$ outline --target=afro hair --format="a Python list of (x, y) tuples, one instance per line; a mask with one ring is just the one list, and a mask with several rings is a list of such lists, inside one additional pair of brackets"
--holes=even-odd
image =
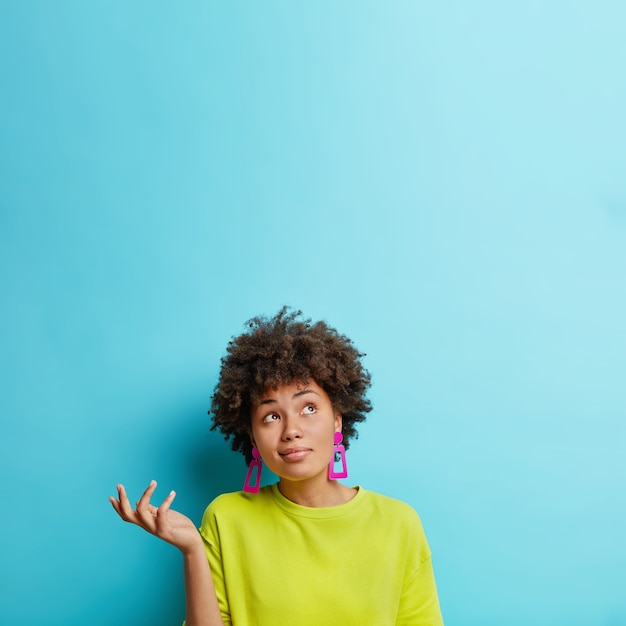
[(357, 437), (356, 424), (363, 421), (372, 407), (366, 393), (371, 383), (371, 377), (362, 365), (361, 358), (365, 355), (356, 349), (351, 340), (322, 321), (311, 323), (310, 319), (302, 318), (302, 313), (285, 306), (273, 317), (254, 317), (246, 323), (247, 331), (229, 341), (226, 355), (222, 358), (220, 375), (211, 400), (212, 430), (218, 429), (227, 440), (231, 439), (232, 449), (241, 452), (249, 463), (252, 456), (252, 445), (250, 439), (250, 419), (252, 406), (267, 388), (277, 389), (281, 385), (313, 380), (326, 391), (335, 410), (341, 413), (344, 444), (348, 448), (350, 438)]

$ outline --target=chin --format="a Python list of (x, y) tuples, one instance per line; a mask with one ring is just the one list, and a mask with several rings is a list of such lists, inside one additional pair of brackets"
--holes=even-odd
[(284, 471), (280, 473), (276, 472), (279, 477), (286, 480), (297, 481), (301, 481), (319, 478), (328, 476), (328, 470), (326, 466), (322, 471), (307, 471), (305, 467), (300, 471), (295, 468), (288, 472)]

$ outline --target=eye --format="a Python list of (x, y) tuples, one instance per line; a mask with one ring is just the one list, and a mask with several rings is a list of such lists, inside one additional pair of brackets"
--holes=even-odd
[(315, 413), (316, 409), (315, 405), (311, 404), (306, 404), (302, 411), (303, 414), (308, 415)]
[(271, 423), (279, 420), (279, 416), (275, 413), (270, 413), (264, 417), (262, 421), (264, 422), (262, 423)]

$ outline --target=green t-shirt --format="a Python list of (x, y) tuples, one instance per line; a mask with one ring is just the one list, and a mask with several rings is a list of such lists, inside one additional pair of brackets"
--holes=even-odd
[(342, 505), (325, 508), (312, 508), (298, 505), (286, 499), (275, 484), (261, 489), (258, 494), (232, 493), (219, 496), (207, 507), (199, 530), (204, 540), (224, 624), (236, 626), (323, 626), (333, 624), (345, 626), (441, 626), (442, 622), (428, 544), (418, 516), (409, 504), (360, 489), (352, 500)]

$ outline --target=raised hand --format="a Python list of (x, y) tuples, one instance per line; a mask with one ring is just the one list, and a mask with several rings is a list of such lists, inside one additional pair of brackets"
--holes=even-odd
[(117, 513), (124, 521), (138, 525), (146, 531), (179, 548), (184, 554), (188, 554), (202, 546), (202, 541), (199, 533), (194, 524), (189, 518), (170, 508), (176, 495), (173, 490), (158, 507), (151, 504), (150, 500), (158, 484), (153, 480), (136, 504), (136, 509), (132, 508), (123, 485), (117, 485), (118, 499), (112, 496), (108, 498)]

